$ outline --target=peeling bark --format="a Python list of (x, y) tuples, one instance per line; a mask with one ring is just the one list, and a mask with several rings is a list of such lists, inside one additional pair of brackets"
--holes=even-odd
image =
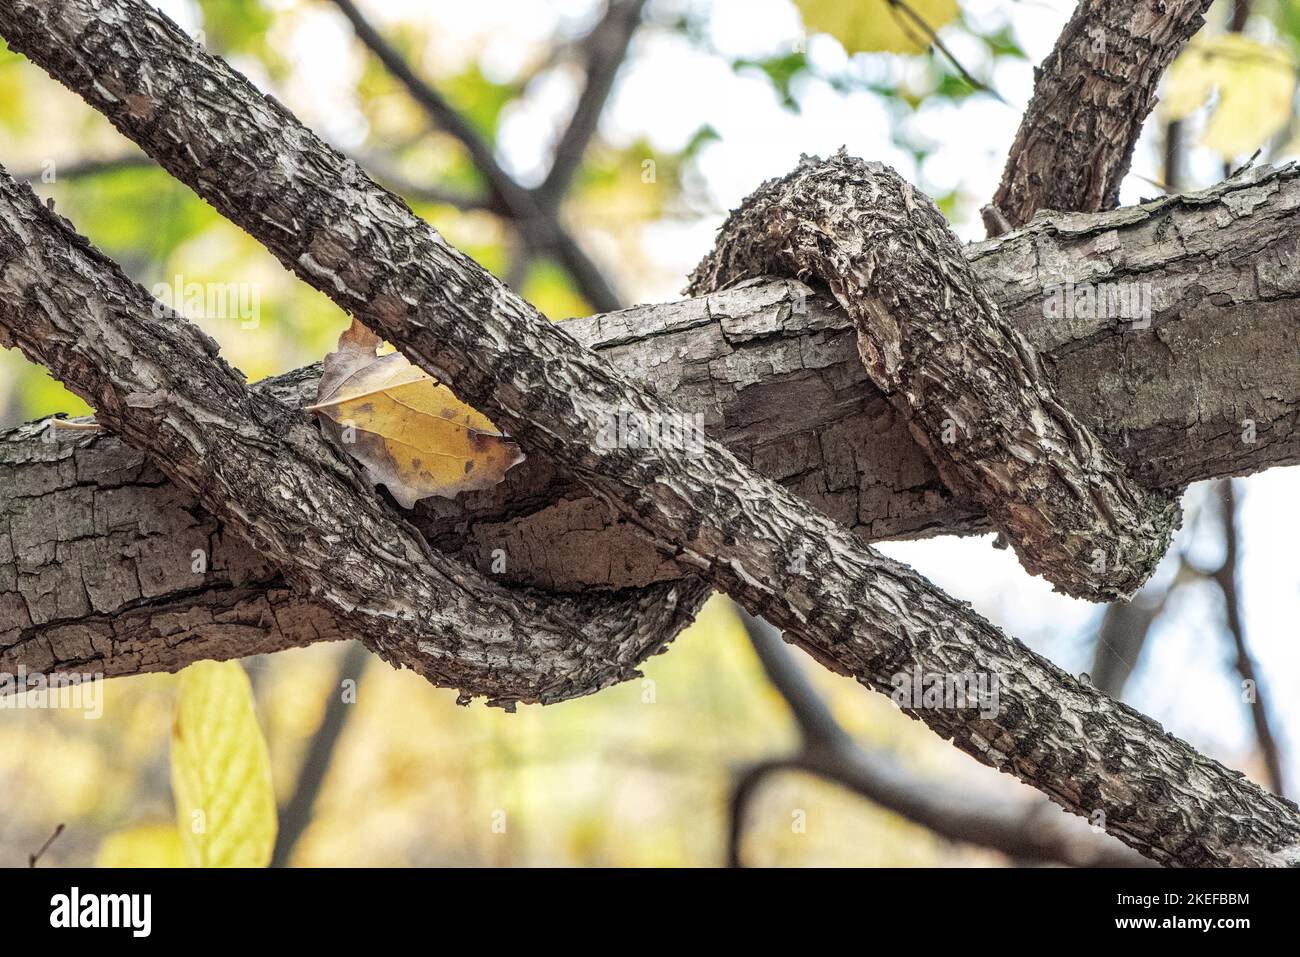
[[(1022, 778), (1077, 814), (1100, 812), (1107, 830), (1157, 861), (1186, 864), (1300, 863), (1300, 816), (1295, 805), (1272, 796), (1165, 732), (1157, 724), (1076, 681), (907, 569), (877, 554), (846, 529), (817, 514), (780, 486), (759, 477), (713, 441), (697, 449), (602, 447), (600, 431), (620, 413), (671, 418), (673, 408), (639, 388), (503, 287), (383, 190), (225, 65), (207, 56), (162, 15), (136, 0), (72, 0), (56, 8), (13, 0), (0, 4), (0, 33), (92, 103), (171, 171), (265, 244), (280, 259), (508, 429), (525, 449), (552, 457), (658, 544), (779, 628), (828, 666), (888, 693), (898, 673), (997, 675), (1005, 691), (999, 712), (921, 705), (904, 709), (977, 759)], [(186, 452), (181, 434), (146, 435), (165, 424), (135, 415), (103, 371), (83, 369), (63, 330), (53, 345), (43, 336), (24, 336), (23, 347), (64, 377), (106, 387), (100, 412), (120, 413), (125, 439), (150, 449), (163, 468), (166, 455)], [(276, 508), (245, 486), (221, 488), (207, 504), (238, 519), (241, 502)], [(90, 312), (123, 336), (130, 330), (125, 315)], [(274, 557), (302, 575), (303, 557), (280, 548)], [(345, 595), (349, 584), (337, 573), (327, 580)], [(290, 436), (298, 436), (287, 416), (275, 416)], [(184, 424), (199, 430), (198, 404)], [(211, 354), (198, 360), (210, 372), (218, 363)], [(305, 437), (295, 456), (313, 451)]]
[(1157, 101), (1156, 90), (1163, 72), (1203, 23), (1203, 15), (1213, 0), (1082, 0), (1045, 61), (1036, 71), (1035, 91), (1021, 122), (993, 206), (1000, 216), (985, 216), (992, 236), (1002, 232), (1001, 219), (1014, 228), (1027, 223), (1037, 210), (1090, 211), (1114, 208), (1143, 124)]

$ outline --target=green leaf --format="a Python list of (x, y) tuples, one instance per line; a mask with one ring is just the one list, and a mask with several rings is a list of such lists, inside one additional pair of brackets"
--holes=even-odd
[(260, 53), (266, 46), (266, 34), (274, 19), (274, 14), (257, 0), (198, 0), (203, 16), (203, 27), (208, 48), (222, 55), (244, 52)]
[(269, 865), (277, 828), (276, 808), (267, 746), (255, 716), (251, 687), (239, 662), (202, 662), (195, 663), (182, 671), (172, 737), (172, 783), (180, 836), (192, 865), (203, 867), (260, 867)]
[(465, 71), (443, 82), (441, 86), (445, 91), (448, 101), (490, 142), (495, 143), (500, 116), (505, 107), (520, 94), (517, 85), (496, 83), (488, 79), (476, 64)]
[(733, 70), (737, 72), (748, 69), (757, 69), (766, 75), (776, 89), (783, 106), (795, 112), (800, 110), (792, 91), (792, 83), (794, 78), (808, 69), (806, 55), (802, 52), (792, 52), (784, 55), (760, 60), (750, 59), (741, 59), (733, 62)]

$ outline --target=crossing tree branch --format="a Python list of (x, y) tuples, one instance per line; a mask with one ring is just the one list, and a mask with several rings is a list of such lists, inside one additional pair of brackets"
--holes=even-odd
[(870, 379), (896, 407), (954, 495), (977, 504), (1009, 539), (1027, 570), (1042, 575), (1067, 594), (1099, 601), (1130, 597), (1151, 574), (1167, 548), (1178, 517), (1177, 495), (1149, 491), (1133, 480), (1085, 424), (1063, 406), (1030, 344), (1005, 318), (979, 282), (937, 206), (889, 168), (841, 153), (827, 160), (806, 157), (792, 174), (765, 182), (723, 225), (717, 245), (693, 273), (691, 290), (698, 293), (770, 271), (822, 282), (854, 321), (859, 349)]
[[(1300, 273), (1285, 267), (1296, 256), (1300, 170), (1258, 170), (1212, 189), (1113, 213), (1059, 217), (967, 250), (972, 266), (1005, 315), (1026, 334), (1044, 360), (1065, 403), (1088, 423), (1130, 470), (1155, 486), (1173, 489), (1195, 480), (1300, 462), (1300, 370), (1289, 358), (1298, 344), (1292, 316), (1300, 290)], [(336, 636), (334, 616), (294, 596), (274, 569), (116, 436), (32, 426), (0, 433), (0, 631), (1, 660), (35, 671), (90, 661), (109, 675), (179, 667), (193, 659), (266, 651)], [(982, 514), (952, 499), (901, 418), (867, 377), (859, 361), (851, 322), (837, 306), (796, 282), (757, 282), (697, 299), (567, 322), (575, 337), (705, 422), (710, 431), (747, 462), (868, 540), (988, 530)], [(553, 462), (534, 455), (489, 492), (422, 503), (410, 517), (429, 542), (486, 572), (497, 549), (509, 556), (504, 580), (551, 590), (631, 589), (688, 575)], [(1069, 283), (1149, 283), (1156, 306), (1149, 329), (1103, 316), (1045, 319), (1042, 289)], [(295, 408), (313, 400), (319, 367), (308, 367), (252, 386)], [(202, 575), (192, 572), (190, 552), (206, 545), (210, 558)]]
[(560, 221), (554, 205), (542, 199), (516, 181), (498, 162), (491, 144), (431, 86), (418, 76), (398, 51), (379, 34), (351, 0), (332, 0), (352, 26), (358, 38), (402, 85), (436, 125), (461, 143), (476, 167), (482, 172), (498, 202), (505, 208), (532, 250), (551, 252), (572, 275), (582, 295), (598, 310), (614, 310), (621, 305), (619, 297), (607, 279)]
[[(1076, 681), (910, 571), (874, 552), (844, 527), (810, 511), (786, 489), (758, 476), (720, 446), (627, 448), (602, 445), (600, 433), (614, 418), (631, 413), (661, 420), (678, 414), (546, 320), (441, 237), (222, 62), (210, 58), (159, 12), (134, 0), (73, 0), (58, 7), (8, 0), (0, 5), (0, 33), (104, 113), (117, 127), (295, 270), (512, 433), (527, 452), (550, 456), (659, 545), (776, 626), (825, 664), (883, 691), (897, 673), (997, 675), (1005, 691), (998, 714), (968, 707), (904, 709), (977, 759), (1023, 778), (1075, 813), (1097, 816), (1110, 832), (1157, 861), (1183, 864), (1300, 862), (1300, 813), (1172, 736), (1148, 719)], [(142, 433), (168, 424), (137, 410), (103, 370), (89, 367), (67, 348), (19, 330), (25, 349), (68, 379), (82, 372), (131, 440), (158, 457), (186, 454), (187, 434), (214, 441), (193, 409), (160, 441)], [(205, 490), (207, 501), (230, 518), (272, 506), (246, 484)], [(266, 412), (243, 396), (224, 372), (209, 371), (228, 400), (258, 423)], [(300, 580), (311, 580), (310, 558), (276, 546), (274, 558)], [(356, 589), (341, 571), (320, 577), (336, 607)], [(276, 411), (296, 455), (312, 455), (311, 440)], [(127, 315), (89, 312), (120, 336), (127, 335)], [(266, 452), (234, 449), (228, 438), (220, 446), (244, 462)], [(451, 573), (428, 557), (414, 574)], [(384, 580), (383, 589), (412, 585)], [(199, 362), (219, 369), (211, 354)]]

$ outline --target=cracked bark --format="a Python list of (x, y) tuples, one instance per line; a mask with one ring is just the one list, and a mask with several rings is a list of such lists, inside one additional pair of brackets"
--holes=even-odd
[[(674, 409), (639, 388), (503, 287), (380, 188), (221, 62), (210, 58), (158, 12), (133, 0), (72, 0), (55, 9), (13, 0), (0, 4), (0, 33), (84, 97), (172, 172), (259, 239), (284, 262), (508, 429), (525, 449), (564, 463), (598, 496), (673, 554), (781, 629), (824, 664), (879, 690), (890, 690), (892, 675), (916, 668), (927, 674), (996, 674), (1007, 691), (999, 715), (981, 715), (977, 709), (905, 708), (976, 759), (1022, 778), (1076, 813), (1103, 812), (1106, 829), (1159, 862), (1189, 864), (1300, 863), (1300, 813), (1167, 733), (1155, 723), (1074, 680), (905, 568), (881, 556), (770, 480), (761, 479), (714, 442), (698, 450), (672, 447), (605, 448), (597, 437), (616, 415), (674, 416)], [(82, 370), (73, 352), (29, 336), (23, 345), (64, 377)], [(125, 435), (162, 458), (174, 450), (140, 430)], [(131, 326), (110, 310), (102, 317), (124, 336)], [(246, 487), (226, 489), (238, 502), (258, 495)], [(298, 569), (303, 557), (282, 552), (275, 557)]]
[[(218, 346), (195, 326), (160, 305), (31, 193), (0, 171), (0, 341), (57, 370), (70, 389), (97, 403), (97, 417), (136, 448), (147, 448), (154, 464), (280, 569), (299, 594), (309, 594), (360, 633), (372, 651), (465, 694), (492, 694), (498, 703), (557, 700), (591, 692), (631, 676), (637, 661), (658, 650), (688, 621), (706, 592), (700, 585), (680, 581), (638, 594), (635, 611), (615, 593), (555, 598), (505, 587), (438, 552), (375, 494), (353, 466), (336, 455), (302, 413), (267, 394), (251, 395), (239, 374), (218, 358)], [(33, 595), (53, 599), (56, 614), (91, 606), (101, 597), (95, 555), (77, 547), (82, 529), (112, 526), (113, 504), (76, 485), (60, 498), (60, 533)], [(61, 644), (45, 638), (52, 656), (71, 649), (84, 667), (86, 644), (99, 655), (93, 635), (73, 643), (65, 633)], [(114, 635), (99, 637), (115, 659), (124, 653)], [(204, 540), (168, 539), (183, 552)], [(61, 557), (81, 550), (81, 561), (66, 568)]]
[[(1047, 219), (1020, 233), (967, 248), (972, 266), (1003, 312), (1039, 349), (1063, 399), (1143, 481), (1171, 490), (1194, 480), (1300, 462), (1300, 370), (1296, 365), (1297, 236), (1300, 170), (1258, 171), (1209, 190), (1112, 213)], [(748, 463), (869, 540), (988, 530), (984, 516), (952, 499), (901, 418), (866, 377), (858, 359), (850, 320), (836, 306), (784, 280), (749, 284), (698, 299), (570, 321), (564, 327), (625, 371), (704, 419), (708, 430)], [(291, 596), (278, 574), (113, 434), (63, 433), (57, 445), (40, 440), (45, 431), (27, 427), (0, 434), (0, 640), (5, 660), (36, 670), (89, 655), (53, 657), (48, 642), (83, 641), (82, 619), (130, 609), (112, 623), (120, 642), (173, 636), (181, 610), (196, 614), (174, 656), (98, 658), (109, 674), (182, 666), (192, 656), (251, 654), (284, 646), (283, 628), (256, 600), (259, 586), (326, 634), (332, 617)], [(638, 587), (687, 574), (554, 463), (534, 455), (490, 492), (421, 504), (410, 517), (430, 542), (487, 572), (496, 548), (509, 556), (503, 580), (559, 591)], [(1101, 318), (1045, 321), (1041, 290), (1046, 286), (1082, 282), (1148, 281), (1157, 307), (1149, 330)], [(292, 407), (315, 396), (315, 366), (253, 385)], [(60, 611), (53, 597), (57, 575), (96, 577), (95, 602)], [(60, 524), (73, 495), (100, 503), (101, 523)], [(200, 584), (190, 570), (190, 539), (216, 541)], [(238, 641), (222, 642), (233, 588), (239, 590)], [(1256, 442), (1242, 442), (1242, 419), (1254, 422)], [(292, 644), (315, 640), (305, 626), (287, 639)]]
[[(1035, 76), (1035, 89), (1010, 152), (1002, 180), (992, 204), (1012, 228), (1024, 225), (1038, 210), (1091, 211), (1116, 207), (1121, 183), (1129, 170), (1132, 154), (1144, 122), (1157, 101), (1156, 90), (1162, 73), (1202, 24), (1211, 0), (1082, 0)], [(997, 235), (1002, 228), (991, 223), (990, 235)]]
[(764, 183), (726, 220), (714, 249), (692, 274), (690, 291), (699, 293), (771, 271), (822, 282), (854, 321), (860, 354), (871, 380), (895, 406), (955, 497), (978, 505), (1015, 548), (1023, 566), (1071, 596), (1103, 601), (1129, 597), (1148, 579), (1166, 550), (1179, 517), (1176, 494), (1147, 491), (1061, 402), (1028, 341), (1010, 325), (979, 282), (937, 206), (886, 166), (849, 157), (843, 151), (827, 160), (807, 156), (791, 174)]

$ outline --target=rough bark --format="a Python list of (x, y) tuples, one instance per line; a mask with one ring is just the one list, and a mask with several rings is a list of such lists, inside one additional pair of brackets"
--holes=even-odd
[[(249, 394), (241, 376), (219, 358), (217, 344), (177, 314), (164, 308), (30, 192), (0, 171), (0, 341), (55, 369), (71, 390), (96, 403), (98, 419), (137, 448), (147, 449), (155, 466), (248, 541), (296, 587), (346, 620), (374, 652), (466, 694), (494, 694), (499, 703), (557, 700), (597, 690), (633, 674), (636, 661), (660, 649), (688, 621), (706, 592), (694, 582), (657, 587), (638, 596), (636, 613), (616, 595), (553, 597), (513, 590), (438, 552), (374, 493), (355, 468), (335, 454), (304, 414), (267, 394)], [(79, 581), (61, 561), (61, 552), (78, 548), (76, 523), (110, 522), (111, 504), (97, 517), (93, 492), (73, 487), (49, 548), (22, 556), (25, 566), (36, 566), (35, 597), (53, 602), (55, 615), (72, 608), (92, 609), (94, 563), (82, 560)], [(86, 643), (99, 656), (121, 657), (111, 635), (99, 644), (89, 637), (73, 647), (81, 661)]]
[(958, 788), (914, 774), (891, 756), (866, 749), (842, 728), (773, 627), (741, 611), (742, 620), (765, 674), (789, 707), (800, 733), (801, 745), (795, 753), (761, 761), (741, 773), (733, 786), (728, 864), (740, 866), (745, 811), (759, 784), (770, 774), (792, 770), (819, 775), (941, 836), (998, 850), (1019, 862), (1058, 862), (1074, 866), (1127, 867), (1146, 865), (1150, 862), (1105, 834), (1094, 833), (1085, 822), (1062, 813), (1043, 798), (1020, 800)]
[[(1037, 69), (1034, 93), (1020, 124), (993, 206), (1012, 229), (1027, 223), (1037, 210), (1092, 211), (1114, 207), (1143, 123), (1157, 102), (1156, 88), (1167, 66), (1204, 22), (1203, 15), (1213, 0), (1081, 0), (1045, 62)], [(989, 235), (998, 235), (1001, 227), (991, 227)]]
[(1004, 317), (971, 268), (958, 241), (935, 204), (883, 164), (865, 162), (842, 152), (826, 161), (806, 156), (794, 172), (761, 185), (725, 222), (714, 249), (693, 273), (690, 292), (701, 293), (758, 275), (778, 273), (823, 282), (856, 325), (859, 351), (871, 380), (895, 406), (955, 497), (978, 505), (1009, 540), (1027, 571), (1044, 576), (1065, 594), (1095, 600), (1127, 599), (1149, 578), (1167, 548), (1179, 517), (1176, 493), (1151, 492), (1130, 478), (1125, 468), (1061, 402), (1030, 344)]
[[(1170, 490), (1195, 480), (1300, 462), (1300, 371), (1295, 313), (1300, 273), (1286, 264), (1296, 261), (1300, 171), (1260, 169), (1209, 190), (1112, 213), (1041, 220), (1022, 232), (967, 249), (973, 267), (1004, 313), (1038, 348), (1064, 401), (1142, 481)], [(698, 299), (569, 321), (574, 336), (704, 421), (707, 429), (742, 459), (869, 540), (988, 530), (984, 516), (953, 500), (899, 416), (864, 375), (847, 315), (798, 283), (753, 283)], [(42, 578), (15, 556), (40, 554), (59, 534), (51, 530), (60, 497), (76, 486), (132, 503), (112, 530), (78, 538), (91, 555), (126, 552), (141, 566), (176, 569), (139, 599), (133, 564), (94, 562), (93, 573), (106, 579), (96, 613), (156, 604), (172, 614), (172, 601), (188, 597), (196, 608), (209, 601), (163, 535), (149, 532), (178, 511), (195, 514), (202, 506), (141, 465), (140, 456), (114, 436), (57, 431), (58, 444), (41, 442), (42, 430), (0, 432), (0, 513), (44, 516), (11, 523), (8, 559), (0, 558), (0, 610), (0, 644), (78, 621), (31, 600)], [(421, 504), (411, 519), (432, 543), (487, 572), (498, 548), (508, 557), (504, 580), (561, 591), (636, 587), (686, 574), (555, 464), (534, 455), (493, 492)], [(1148, 330), (1106, 319), (1044, 320), (1042, 288), (1086, 282), (1150, 282), (1157, 309)], [(315, 395), (315, 366), (256, 384), (290, 406), (302, 406)], [(227, 574), (218, 555), (211, 560), (207, 581), (214, 600), (256, 581), (281, 588), (277, 575)], [(207, 520), (228, 554), (238, 541)], [(280, 641), (271, 616), (261, 617), (270, 647)], [(60, 558), (69, 575), (78, 559), (69, 552)], [(1255, 441), (1243, 441), (1243, 421), (1248, 419)]]
[[(916, 669), (931, 675), (997, 675), (1006, 693), (996, 716), (968, 707), (904, 709), (979, 760), (1020, 777), (1080, 815), (1100, 811), (1107, 830), (1157, 861), (1183, 864), (1300, 863), (1300, 815), (1294, 805), (1272, 796), (1163, 731), (1156, 723), (1082, 685), (910, 571), (874, 552), (846, 529), (815, 513), (785, 489), (754, 474), (720, 446), (606, 447), (599, 436), (620, 414), (667, 421), (677, 414), (537, 313), (415, 216), (228, 67), (206, 55), (160, 13), (134, 0), (73, 0), (56, 8), (10, 0), (0, 4), (0, 29), (12, 45), (78, 92), (173, 173), (260, 240), (297, 274), (318, 287), (511, 432), (527, 452), (552, 456), (656, 542), (809, 650), (818, 660), (878, 690), (891, 691), (894, 675)], [(47, 348), (56, 375), (78, 372), (75, 355)], [(165, 454), (172, 450), (135, 431), (124, 437)], [(235, 502), (256, 499), (245, 487), (228, 489)], [(291, 568), (304, 565), (301, 555), (278, 554)], [(43, 342), (31, 337), (23, 345), (39, 356)]]

